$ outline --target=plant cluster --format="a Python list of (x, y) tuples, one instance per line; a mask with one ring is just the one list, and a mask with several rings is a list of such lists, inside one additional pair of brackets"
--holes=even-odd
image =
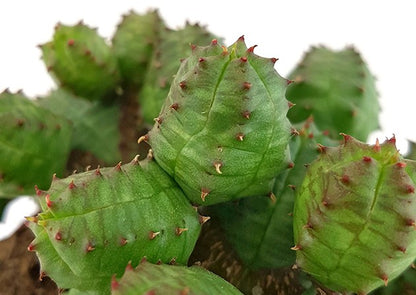
[(42, 211), (26, 220), (35, 237), (28, 249), (36, 252), (40, 262), (42, 276), (50, 276), (62, 291), (69, 294), (254, 294), (313, 294), (317, 292), (400, 294), (415, 287), (414, 273), (410, 267), (416, 257), (416, 162), (405, 158), (396, 149), (394, 136), (382, 143), (366, 144), (369, 134), (377, 129), (379, 106), (374, 77), (357, 51), (350, 46), (338, 52), (321, 46), (312, 48), (286, 79), (275, 71), (276, 58), (265, 58), (254, 54), (255, 46), (247, 47), (243, 36), (228, 46), (202, 26), (189, 24), (179, 29), (168, 28), (155, 10), (144, 14), (131, 12), (124, 16), (109, 43), (83, 22), (71, 26), (57, 24), (52, 41), (40, 46), (45, 64), (58, 86), (46, 96), (30, 99), (21, 93), (0, 93), (0, 197), (6, 201), (23, 194), (35, 195)]

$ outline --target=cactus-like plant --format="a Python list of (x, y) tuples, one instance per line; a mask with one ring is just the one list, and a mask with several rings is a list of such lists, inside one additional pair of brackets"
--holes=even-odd
[(266, 194), (271, 191), (274, 177), (288, 165), (288, 143), (291, 131), (290, 124), (286, 117), (288, 106), (285, 96), (287, 81), (277, 74), (273, 66), (276, 59), (259, 57), (253, 53), (254, 47), (247, 48), (242, 37), (229, 47), (220, 46), (215, 39), (208, 47), (194, 47), (191, 56), (184, 61), (173, 81), (169, 94), (153, 129), (141, 139), (148, 141), (152, 148), (156, 160), (178, 183), (192, 202), (198, 204), (212, 204), (243, 197)]
[(395, 278), (409, 266), (416, 258), (416, 233), (415, 229), (416, 211), (416, 196), (415, 192), (416, 174), (416, 162), (403, 159), (395, 147), (395, 138), (388, 139), (382, 144), (368, 145), (360, 142), (348, 135), (344, 135), (344, 143), (337, 148), (323, 148), (322, 156), (311, 164), (296, 200), (294, 215), (294, 227), (295, 245), (292, 249), (297, 251), (297, 265), (328, 287), (339, 292), (351, 292), (365, 294)]
[[(41, 189), (47, 189), (53, 174), (56, 173), (61, 177), (64, 171), (66, 162), (68, 158), (70, 149), (70, 141), (72, 133), (72, 127), (69, 121), (64, 118), (56, 116), (51, 112), (46, 109), (41, 107), (20, 93), (13, 94), (7, 91), (0, 93), (0, 196), (9, 198), (25, 194), (32, 194), (34, 185), (38, 185)], [(54, 138), (52, 142), (48, 140)]]
[[(378, 127), (378, 104), (374, 78), (358, 53), (350, 48), (336, 52), (326, 48), (314, 48), (290, 75), (290, 81), (281, 77), (274, 68), (276, 58), (263, 58), (253, 53), (255, 46), (247, 48), (243, 36), (230, 46), (220, 46), (219, 38), (197, 24), (178, 29), (169, 28), (155, 10), (141, 15), (132, 11), (123, 17), (112, 38), (106, 40), (82, 23), (72, 26), (58, 24), (52, 40), (41, 46), (44, 62), (59, 86), (44, 97), (31, 101), (21, 93), (3, 92), (0, 97), (0, 207), (17, 194), (33, 194), (41, 206), (41, 212), (26, 219), (35, 236), (28, 249), (38, 254), (42, 277), (49, 275), (66, 294), (216, 294), (239, 294), (238, 290), (215, 275), (222, 276), (246, 294), (312, 294), (319, 292), (366, 293), (389, 282), (389, 287), (376, 290), (376, 294), (406, 293), (413, 288), (414, 270), (408, 268), (416, 257), (415, 207), (416, 163), (399, 155), (392, 138), (382, 144), (368, 145), (353, 139), (367, 140), (369, 133)], [(340, 132), (344, 132), (344, 142), (336, 147)], [(208, 226), (200, 227), (212, 217)]]
[(322, 130), (328, 131), (330, 136), (336, 139), (341, 132), (351, 135), (360, 140), (365, 141), (370, 133), (379, 128), (378, 117), (379, 110), (378, 95), (375, 85), (374, 78), (365, 62), (357, 51), (352, 46), (340, 51), (334, 51), (324, 47), (314, 47), (306, 53), (303, 59), (290, 75), (290, 79), (297, 81), (289, 87), (287, 94), (288, 99), (297, 105), (287, 114), (292, 123), (301, 122), (312, 114), (317, 126)]
[(187, 267), (183, 266), (159, 265), (152, 264), (143, 260), (134, 270), (129, 264), (125, 273), (121, 280), (113, 280), (112, 288), (113, 290), (112, 295), (158, 294), (194, 294), (207, 295), (211, 294), (236, 295), (243, 294), (233, 286), (214, 274), (198, 266)]
[(36, 236), (35, 240), (29, 245), (29, 249), (37, 252), (42, 267), (41, 271), (50, 276), (61, 288), (75, 288), (81, 291), (97, 290), (102, 294), (110, 294), (111, 275), (122, 276), (125, 266), (130, 260), (135, 266), (144, 257), (153, 262), (186, 264), (196, 242), (200, 228), (198, 215), (183, 195), (182, 191), (177, 186), (154, 161), (150, 159), (140, 163), (136, 158), (129, 164), (117, 165), (113, 168), (103, 168), (73, 175), (64, 179), (54, 179), (48, 191), (37, 191), (43, 211), (34, 217), (28, 218), (32, 222), (31, 226)]

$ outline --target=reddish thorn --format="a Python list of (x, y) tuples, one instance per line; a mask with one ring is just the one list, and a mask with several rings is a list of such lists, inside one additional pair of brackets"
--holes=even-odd
[(162, 117), (156, 117), (158, 118), (154, 118), (154, 121), (160, 125), (161, 123), (162, 125), (163, 119)]
[(121, 246), (125, 246), (127, 243), (128, 242), (126, 238), (122, 237), (120, 240), (120, 244)]
[(245, 35), (243, 35), (239, 37), (237, 41), (241, 41), (244, 42), (245, 41), (244, 36)]
[(398, 162), (397, 164), (396, 162), (396, 167), (399, 168), (404, 168), (408, 165), (404, 162)]
[(47, 207), (50, 208), (53, 206), (53, 203), (50, 199), (50, 195), (48, 194), (46, 194), (45, 198)]
[(323, 145), (319, 144), (316, 146), (318, 146), (317, 150), (319, 151), (317, 152), (324, 153), (325, 153), (327, 149), (327, 147)]
[(140, 264), (147, 263), (147, 257), (145, 256), (143, 256), (139, 263)]
[(179, 84), (179, 85), (181, 89), (185, 89), (186, 87), (186, 81), (181, 81)]
[(133, 271), (134, 269), (132, 265), (132, 263), (133, 262), (129, 261), (125, 269), (125, 271)]
[(348, 175), (344, 174), (341, 178), (341, 182), (345, 184), (349, 184), (350, 182), (350, 177)]
[(62, 234), (59, 232), (58, 231), (55, 235), (55, 240), (60, 241), (62, 240)]
[(117, 171), (122, 171), (121, 166), (122, 166), (122, 162), (121, 161), (113, 168)]
[(380, 143), (379, 145), (379, 140), (377, 137), (376, 142), (373, 148), (375, 152), (379, 152), (381, 148)]
[[(194, 44), (190, 44), (191, 50), (194, 51), (195, 50), (197, 46)], [(182, 58), (181, 63), (183, 60)]]
[(144, 142), (148, 142), (149, 138), (149, 135), (147, 134), (145, 135), (140, 137), (137, 142), (139, 143), (137, 144), (139, 144), (144, 141)]
[(119, 282), (116, 280), (116, 276), (115, 273), (112, 277), (111, 282), (111, 290), (113, 291), (117, 290), (120, 286)]
[(412, 226), (413, 227), (416, 229), (416, 224), (415, 220), (411, 219), (407, 219), (406, 221), (406, 225), (408, 226)]
[(247, 63), (247, 57), (241, 57), (240, 60), (245, 63), (246, 61)]
[(55, 172), (52, 176), (52, 182), (59, 180), (60, 178), (57, 177)]
[(290, 248), (292, 250), (297, 251), (302, 249), (301, 245), (298, 244)]
[(411, 185), (406, 185), (406, 192), (409, 194), (411, 194), (415, 192), (415, 187)]
[(288, 105), (289, 109), (292, 108), (295, 104), (289, 101), (288, 100)]
[(201, 194), (200, 196), (203, 202), (205, 202), (206, 197), (207, 197), (210, 192), (208, 189), (204, 188), (201, 189)]
[(344, 144), (345, 144), (353, 138), (351, 136), (344, 133), (340, 133), (340, 135), (342, 135), (344, 139)]
[(96, 169), (94, 174), (98, 176), (102, 176), (100, 169), (100, 167), (99, 165)]
[(241, 133), (237, 133), (236, 135), (236, 139), (239, 141), (243, 141), (245, 136), (244, 134), (240, 132)]
[(71, 190), (75, 188), (76, 188), (76, 186), (73, 180), (72, 180), (68, 186), (69, 189)]
[(175, 103), (171, 105), (170, 108), (171, 109), (176, 110), (177, 111), (179, 107), (179, 104), (177, 103)]
[(394, 145), (396, 144), (396, 139), (394, 133), (393, 135), (389, 140), (388, 138), (388, 143), (390, 143)]
[(407, 250), (405, 247), (399, 246), (398, 249), (398, 251), (400, 251), (404, 253), (406, 253), (406, 249)]
[(175, 230), (175, 234), (178, 236), (180, 236), (183, 232), (188, 231), (188, 228), (181, 228), (177, 227)]
[(159, 232), (157, 232), (149, 231), (148, 237), (151, 241), (152, 240), (161, 233)]
[(276, 58), (272, 58), (270, 59), (273, 64), (274, 64), (280, 59)]
[(325, 207), (328, 207), (329, 205), (329, 203), (325, 200), (323, 200), (321, 204)]
[(294, 167), (295, 166), (294, 162), (290, 162), (287, 167), (290, 169)]
[(363, 159), (364, 162), (368, 163), (372, 162), (372, 158), (368, 156), (364, 156)]
[(247, 52), (252, 53), (254, 52), (255, 47), (257, 47), (257, 45), (253, 45), (255, 46), (251, 46), (251, 47), (247, 49)]
[(242, 115), (245, 119), (250, 119), (250, 115), (251, 115), (250, 111), (247, 110), (243, 112)]
[(330, 133), (329, 130), (325, 130), (321, 132), (323, 133), (322, 134), (325, 136), (329, 136)]
[(218, 44), (218, 43), (217, 39), (213, 39), (211, 42), (211, 45), (215, 45), (214, 46)]
[(295, 82), (296, 81), (292, 80), (286, 79), (287, 86), (288, 85), (289, 85)]
[(89, 242), (86, 247), (86, 252), (88, 253), (94, 251), (92, 250), (96, 250), (95, 249), (94, 245), (90, 242)]
[(244, 82), (243, 85), (243, 89), (245, 90), (249, 90), (251, 88), (252, 84), (248, 82)]
[(312, 132), (310, 134), (309, 132), (308, 138), (313, 139), (314, 135)]
[(41, 196), (44, 192), (45, 191), (40, 190), (36, 184), (35, 187), (34, 185), (35, 191), (37, 196)]
[(73, 46), (75, 42), (73, 39), (69, 39), (67, 42), (68, 47), (69, 46)]
[(386, 274), (381, 275), (380, 277), (384, 282), (384, 286), (387, 287), (388, 283), (388, 278)]
[(303, 226), (303, 228), (308, 229), (312, 229), (313, 227), (311, 223), (309, 222)]
[(27, 250), (32, 252), (35, 251), (35, 247), (36, 248), (34, 244), (30, 243), (27, 248)]
[(293, 190), (296, 190), (296, 186), (294, 185), (290, 185), (292, 184), (289, 185), (287, 186)]
[(155, 263), (158, 265), (162, 265), (163, 263), (160, 259)]
[(168, 264), (171, 265), (175, 265), (176, 263), (176, 259), (174, 256), (169, 262)]
[(41, 273), (40, 271), (39, 278), (38, 277), (39, 281), (43, 281), (43, 279), (46, 275), (46, 274), (43, 270)]
[(300, 134), (298, 130), (292, 127), (291, 130), (291, 135), (292, 135), (296, 136)]
[(205, 61), (205, 59), (201, 57), (200, 59), (199, 57), (199, 62), (201, 63)]
[(200, 215), (199, 218), (199, 222), (201, 225), (205, 223), (212, 218), (208, 216), (204, 216)]

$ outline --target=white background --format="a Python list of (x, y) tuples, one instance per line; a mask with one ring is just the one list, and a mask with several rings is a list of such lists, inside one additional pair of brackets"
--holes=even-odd
[[(82, 19), (86, 24), (98, 28), (98, 32), (104, 37), (110, 39), (122, 14), (133, 8), (137, 13), (144, 13), (150, 8), (157, 8), (162, 17), (170, 27), (174, 28), (183, 25), (186, 20), (206, 25), (211, 32), (225, 38), (226, 45), (233, 43), (240, 35), (244, 35), (248, 46), (257, 44), (256, 53), (268, 57), (277, 57), (276, 69), (283, 76), (287, 76), (311, 45), (323, 44), (334, 49), (341, 49), (347, 45), (353, 45), (359, 50), (378, 80), (378, 87), (382, 109), (380, 116), (381, 130), (371, 136), (372, 143), (377, 136), (381, 140), (396, 134), (398, 148), (404, 153), (407, 149), (407, 139), (416, 141), (416, 111), (414, 103), (415, 98), (416, 44), (416, 12), (413, 1), (331, 0), (276, 1), (270, 0), (239, 1), (215, 0), (205, 1), (189, 0), (163, 1), (159, 0), (143, 1), (98, 1), (16, 0), (10, 1), (0, 0), (0, 91), (8, 88), (13, 91), (21, 89), (30, 97), (47, 93), (54, 85), (40, 58), (41, 54), (36, 45), (44, 43), (52, 38), (54, 25), (59, 21), (65, 24), (74, 24)], [(33, 214), (35, 208), (34, 204), (26, 201), (20, 201), (7, 214), (5, 223), (0, 223), (0, 239), (9, 235), (21, 220), (23, 216)]]

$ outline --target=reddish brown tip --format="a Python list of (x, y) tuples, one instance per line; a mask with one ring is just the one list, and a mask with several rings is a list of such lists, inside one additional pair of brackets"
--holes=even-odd
[(179, 106), (179, 104), (177, 103), (172, 103), (174, 104), (170, 105), (170, 109), (172, 109), (176, 111), (178, 110)]
[(76, 186), (73, 180), (72, 180), (68, 186), (69, 189), (71, 190), (75, 188), (76, 188)]
[(61, 232), (57, 232), (55, 235), (55, 240), (60, 241), (62, 240), (62, 236)]
[(292, 250), (297, 251), (302, 249), (301, 245), (298, 244), (290, 248)]
[(211, 42), (211, 45), (217, 45), (218, 43), (217, 39), (213, 39)]
[(207, 197), (210, 192), (208, 189), (204, 188), (201, 189), (201, 194), (200, 196), (203, 202), (205, 202), (206, 197)]
[(71, 47), (72, 46), (74, 45), (75, 41), (73, 39), (69, 39), (67, 42), (67, 45)]
[(342, 174), (341, 181), (342, 183), (346, 184), (346, 185), (350, 183), (350, 177), (348, 175), (344, 174), (343, 176)]
[(252, 84), (248, 82), (244, 82), (243, 85), (243, 89), (245, 90), (249, 90), (251, 88)]
[(114, 291), (119, 289), (120, 285), (116, 278), (116, 277), (115, 273), (112, 277), (111, 282), (111, 290)]
[(186, 87), (186, 81), (181, 81), (180, 83), (179, 81), (179, 86), (181, 89), (185, 89)]
[(45, 197), (46, 204), (48, 208), (51, 208), (53, 206), (53, 202), (50, 200), (50, 196), (48, 193)]
[(247, 57), (241, 57), (240, 60), (245, 63), (246, 61), (247, 63)]
[(247, 49), (247, 52), (252, 53), (254, 52), (255, 47), (257, 47), (257, 45), (253, 45), (255, 46), (251, 46), (251, 47)]
[(273, 64), (275, 64), (278, 60), (278, 58), (272, 58), (270, 59)]
[(372, 162), (372, 158), (368, 156), (364, 156), (363, 159), (364, 162), (368, 163)]

